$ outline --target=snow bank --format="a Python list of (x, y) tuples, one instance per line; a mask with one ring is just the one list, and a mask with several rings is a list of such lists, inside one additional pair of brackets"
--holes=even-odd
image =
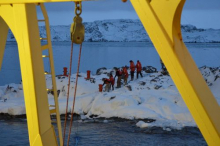
[[(181, 128), (185, 126), (196, 126), (196, 125), (190, 113), (175, 86), (170, 76), (162, 75), (160, 72), (150, 73), (143, 72), (143, 78), (136, 79), (133, 81), (129, 81), (129, 87), (126, 85), (109, 92), (98, 92), (98, 85), (102, 83), (102, 78), (107, 77), (108, 73), (113, 71), (111, 70), (105, 70), (104, 74), (96, 75), (91, 75), (91, 80), (85, 80), (86, 74), (81, 72), (78, 82), (78, 85), (75, 109), (75, 113), (79, 114), (84, 118), (89, 118), (92, 116), (102, 117), (107, 118), (116, 117), (128, 119), (153, 119), (157, 121), (150, 123), (146, 123), (142, 121), (138, 122), (137, 126), (142, 128), (145, 127), (155, 126), (164, 127)], [(11, 115), (18, 115), (25, 114), (25, 109), (23, 91), (22, 85), (18, 84), (8, 84), (10, 85), (0, 86), (0, 113), (7, 113)], [(202, 67), (200, 69), (207, 83), (210, 87), (219, 104), (220, 104), (220, 94), (219, 87), (220, 83), (219, 76), (219, 68)], [(60, 113), (65, 114), (68, 77), (56, 77), (57, 84), (57, 88), (59, 91), (59, 99)], [(71, 109), (73, 99), (75, 84), (75, 73), (71, 77), (70, 96), (69, 107), (68, 111), (72, 110)], [(51, 76), (46, 76), (47, 87), (51, 88)], [(49, 104), (53, 104), (53, 94), (48, 93)]]

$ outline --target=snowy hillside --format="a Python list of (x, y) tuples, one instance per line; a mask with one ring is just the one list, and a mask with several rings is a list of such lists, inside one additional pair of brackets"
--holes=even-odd
[[(78, 83), (75, 112), (81, 116), (81, 119), (89, 119), (102, 117), (107, 118), (116, 117), (128, 119), (149, 119), (156, 122), (148, 123), (141, 122), (137, 123), (137, 126), (142, 127), (152, 127), (150, 126), (168, 127), (180, 129), (185, 126), (196, 126), (196, 125), (190, 113), (175, 86), (170, 76), (161, 74), (163, 73), (154, 70), (146, 69), (143, 73), (143, 77), (130, 82), (126, 85), (109, 92), (98, 92), (98, 85), (102, 83), (102, 78), (106, 78), (109, 73), (115, 71), (102, 69), (98, 71), (96, 75), (92, 75), (92, 79), (88, 80), (85, 80), (86, 74), (81, 72)], [(9, 84), (11, 85), (0, 86), (0, 114), (7, 113), (11, 115), (20, 115), (26, 113), (25, 109), (23, 93), (23, 88), (21, 84)], [(220, 92), (219, 88), (220, 82), (220, 68), (215, 68), (203, 67), (199, 69), (220, 105)], [(64, 77), (57, 77), (57, 88), (59, 91), (59, 105), (61, 114), (65, 113), (68, 78)], [(73, 99), (75, 82), (75, 74), (73, 74), (71, 78), (70, 95), (69, 110), (70, 112)], [(52, 88), (50, 76), (47, 76), (47, 87)], [(53, 104), (53, 94), (48, 93), (50, 104)]]
[[(139, 20), (121, 19), (117, 20), (107, 20), (90, 22), (86, 22), (84, 23), (85, 27), (85, 41), (91, 42), (96, 41), (104, 41), (131, 42), (149, 42), (150, 40), (148, 35), (143, 27), (143, 26)], [(216, 42), (220, 42), (220, 30), (212, 29), (201, 29), (194, 27), (196, 26), (188, 25), (182, 25), (181, 28), (184, 42), (189, 42), (193, 43), (206, 42), (211, 43)], [(70, 41), (70, 25), (68, 26), (51, 26), (51, 29), (52, 41)], [(40, 29), (40, 33), (41, 37), (45, 37), (45, 28), (41, 26)], [(8, 41), (15, 41), (13, 36), (11, 32), (9, 32), (8, 39)]]

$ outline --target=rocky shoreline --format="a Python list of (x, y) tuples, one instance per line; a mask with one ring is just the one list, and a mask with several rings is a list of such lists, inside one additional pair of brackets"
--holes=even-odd
[[(74, 114), (74, 121), (76, 121), (86, 123), (113, 123), (128, 122), (134, 129), (133, 133), (134, 132), (149, 134), (164, 134), (175, 135), (179, 135), (183, 134), (201, 136), (202, 138), (202, 135), (198, 128), (198, 127), (191, 126), (187, 126), (180, 128), (182, 129), (177, 129), (170, 127), (160, 127), (156, 126), (140, 128), (136, 128), (134, 127), (137, 127), (137, 124), (140, 120), (146, 123), (151, 123), (156, 121), (152, 119), (134, 119), (132, 120), (115, 117), (109, 118), (99, 118), (83, 119), (85, 120), (80, 119), (80, 116), (76, 114)], [(22, 122), (26, 121), (26, 115), (17, 115), (15, 116), (7, 114), (2, 114), (1, 112), (0, 117), (0, 121), (3, 122)], [(65, 116), (63, 113), (61, 116), (61, 121), (63, 121), (65, 120)], [(52, 119), (56, 117), (52, 116)], [(71, 118), (68, 118), (68, 122), (70, 119)]]

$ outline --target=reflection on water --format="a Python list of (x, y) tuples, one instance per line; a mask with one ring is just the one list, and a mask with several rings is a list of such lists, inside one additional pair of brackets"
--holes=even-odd
[[(164, 132), (153, 130), (152, 129), (151, 133), (147, 132), (146, 133), (147, 129), (140, 129), (135, 126), (135, 122), (132, 121), (114, 122), (105, 123), (101, 122), (83, 123), (84, 122), (78, 123), (74, 122), (73, 125), (71, 138), (70, 145), (75, 145), (75, 132), (77, 131), (80, 138), (78, 145), (81, 146), (187, 146), (193, 146), (198, 145), (200, 146), (207, 145), (200, 133), (199, 130), (189, 130), (172, 132)], [(0, 138), (1, 146), (24, 146), (29, 145), (26, 121), (0, 121), (0, 127), (1, 131), (0, 134)], [(68, 132), (68, 127), (67, 128), (67, 134)]]

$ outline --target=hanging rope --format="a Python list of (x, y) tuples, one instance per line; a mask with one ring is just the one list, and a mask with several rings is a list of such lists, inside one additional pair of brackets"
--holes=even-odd
[(71, 70), (72, 66), (72, 62), (73, 48), (73, 41), (71, 44), (71, 48), (70, 63), (69, 69), (68, 80), (68, 89), (67, 94), (66, 109), (65, 120), (64, 124), (64, 128), (63, 141), (63, 146), (64, 146), (65, 138), (66, 129), (66, 125), (68, 113), (68, 108), (69, 96), (70, 84), (71, 72), (72, 68)]
[[(84, 40), (85, 29), (83, 23), (82, 24), (82, 19), (80, 16), (82, 12), (82, 7), (81, 2), (75, 2), (75, 15), (76, 15), (73, 20), (74, 22), (72, 23), (70, 31), (71, 35), (71, 42), (72, 40), (71, 51), (70, 68), (70, 72), (68, 77), (68, 90), (67, 97), (65, 121), (64, 130), (64, 134), (63, 139), (65, 139), (66, 125), (67, 117), (68, 107), (69, 93), (70, 83), (71, 69), (72, 63), (72, 59), (73, 43), (78, 44), (80, 44), (79, 56), (78, 60), (78, 64), (76, 78), (75, 86), (74, 95), (73, 103), (71, 113), (71, 118), (68, 137), (67, 144), (67, 146), (69, 146), (69, 142), (71, 133), (71, 129), (73, 120), (73, 116), (75, 104), (76, 93), (77, 89), (78, 78), (79, 72), (80, 61), (81, 57), (82, 43)], [(78, 143), (79, 139), (80, 138), (76, 137), (76, 146)], [(77, 130), (78, 132), (78, 127)], [(64, 141), (63, 144), (64, 146)]]
[(78, 64), (76, 78), (75, 87), (74, 96), (72, 108), (71, 115), (71, 119), (70, 123), (69, 132), (67, 144), (67, 146), (69, 146), (69, 142), (71, 133), (71, 129), (73, 120), (74, 109), (75, 105), (76, 94), (77, 88), (78, 79), (79, 71), (80, 61), (81, 57), (82, 43), (80, 46), (79, 56), (78, 60)]

